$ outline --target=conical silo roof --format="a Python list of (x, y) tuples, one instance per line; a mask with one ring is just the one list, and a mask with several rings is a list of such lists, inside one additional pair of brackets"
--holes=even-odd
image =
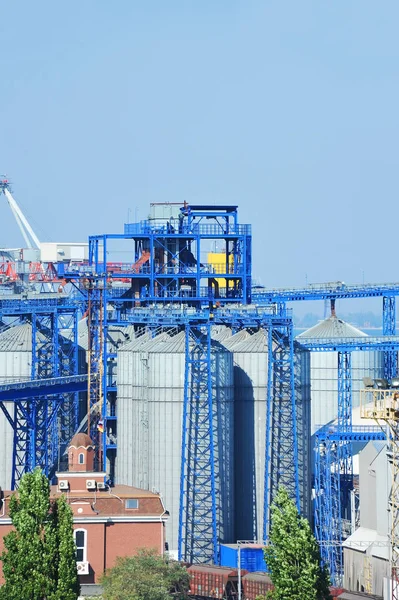
[(226, 349), (231, 350), (234, 348), (234, 352), (235, 350), (237, 345), (239, 344), (250, 337), (251, 337), (251, 334), (246, 330), (242, 330), (225, 340), (221, 340)]
[(135, 331), (133, 326), (120, 327), (118, 326), (109, 326), (107, 333), (107, 341), (109, 345), (115, 347), (113, 348), (118, 348), (127, 343), (135, 339)]
[(162, 334), (153, 340), (154, 344), (148, 349), (149, 352), (174, 354), (181, 353), (185, 353), (185, 331), (181, 331), (181, 332), (173, 336), (166, 334)]
[(231, 328), (224, 325), (218, 325), (220, 326), (212, 327), (211, 332), (212, 339), (221, 342), (228, 339), (232, 337), (232, 332)]
[(306, 331), (297, 336), (298, 339), (303, 338), (325, 338), (329, 339), (338, 338), (346, 338), (367, 337), (366, 333), (333, 315), (328, 318), (320, 322)]
[[(107, 341), (109, 348), (118, 348), (122, 345), (128, 343), (135, 338), (135, 331), (133, 326), (120, 327), (118, 326), (109, 326), (107, 333)], [(78, 327), (77, 338), (78, 344), (83, 350), (88, 350), (88, 327), (87, 316), (78, 322)], [(61, 334), (67, 339), (71, 341), (73, 332), (69, 329), (61, 330)]]
[(140, 347), (140, 350), (147, 352), (161, 352), (161, 349), (165, 343), (169, 341), (170, 337), (167, 332), (162, 332), (154, 337), (150, 337), (145, 344)]
[(119, 348), (118, 347), (118, 352), (133, 351), (137, 350), (140, 348), (149, 341), (151, 340), (151, 337), (149, 332), (145, 332), (145, 333), (136, 338), (131, 341), (124, 344)]
[[(27, 322), (19, 325), (13, 326), (0, 333), (0, 352), (32, 352), (32, 327), (31, 323)], [(45, 341), (47, 338), (41, 333), (37, 331), (37, 339)]]
[(263, 330), (259, 330), (259, 331), (238, 342), (233, 348), (234, 353), (245, 352), (249, 352), (258, 353), (267, 352), (268, 347), (266, 334)]

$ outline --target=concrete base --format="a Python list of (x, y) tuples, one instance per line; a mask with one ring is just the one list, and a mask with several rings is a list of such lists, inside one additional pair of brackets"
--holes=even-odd
[(81, 593), (80, 600), (84, 600), (87, 596), (89, 598), (92, 597), (101, 596), (102, 592), (103, 591), (101, 586), (100, 585), (92, 584), (85, 584), (81, 586)]

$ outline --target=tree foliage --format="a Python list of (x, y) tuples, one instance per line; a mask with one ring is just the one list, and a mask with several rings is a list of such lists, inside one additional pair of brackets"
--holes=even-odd
[(136, 556), (118, 558), (115, 566), (107, 571), (102, 579), (104, 600), (168, 600), (172, 597), (179, 599), (186, 598), (189, 587), (189, 579), (187, 571), (180, 563), (158, 555), (155, 550), (141, 549)]
[(48, 538), (51, 545), (51, 553), (54, 558), (52, 566), (53, 570), (54, 592), (49, 596), (48, 600), (75, 600), (79, 596), (80, 588), (76, 565), (76, 549), (73, 534), (73, 516), (71, 508), (67, 503), (63, 495), (53, 504), (50, 522), (50, 529)]
[(321, 567), (320, 560), (320, 552), (307, 520), (300, 516), (295, 505), (284, 488), (280, 488), (272, 505), (271, 512), (270, 546), (265, 549), (265, 559), (270, 571), (270, 576), (274, 585), (274, 590), (270, 596), (274, 600), (290, 600), (294, 598), (298, 600), (331, 600), (329, 589), (329, 574), (326, 568)]
[[(0, 600), (76, 600), (79, 594), (79, 587), (77, 583), (76, 562), (72, 525), (72, 513), (64, 498), (51, 503), (49, 482), (39, 468), (31, 473), (27, 473), (22, 477), (18, 493), (12, 496), (10, 502), (10, 515), (14, 530), (4, 537), (5, 549), (1, 556), (5, 583), (0, 589)], [(75, 579), (72, 577), (75, 570)]]

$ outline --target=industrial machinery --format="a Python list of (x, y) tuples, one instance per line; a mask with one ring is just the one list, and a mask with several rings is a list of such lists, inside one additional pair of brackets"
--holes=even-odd
[[(249, 306), (251, 302), (251, 227), (239, 223), (237, 206), (184, 205), (153, 205), (148, 221), (125, 225), (124, 234), (106, 234), (89, 238), (89, 264), (58, 265), (58, 276), (72, 281), (90, 303), (89, 325), (90, 333), (90, 389), (88, 414), (98, 416), (90, 421), (90, 434), (96, 438), (100, 432), (103, 469), (113, 475), (117, 445), (111, 440), (117, 435), (116, 382), (109, 378), (116, 352), (106, 338), (109, 328), (131, 325), (138, 329), (146, 328), (150, 331), (184, 330), (186, 337), (180, 497), (179, 557), (188, 561), (217, 561), (219, 516), (216, 488), (220, 468), (214, 431), (217, 407), (213, 401), (209, 374), (211, 370), (211, 330), (214, 325), (227, 325), (237, 332), (240, 328), (266, 329), (269, 342), (269, 382), (265, 406), (268, 415), (267, 438), (267, 467), (265, 471), (265, 523), (277, 485), (285, 484), (298, 503), (298, 464), (292, 321), (289, 310), (273, 305), (259, 309)], [(216, 244), (224, 258), (208, 263), (207, 258)], [(124, 248), (125, 261), (116, 260), (120, 246)]]
[(387, 455), (391, 470), (391, 485), (387, 509), (389, 514), (390, 540), (391, 593), (392, 600), (399, 600), (399, 378), (395, 377), (390, 382), (385, 379), (377, 379), (373, 384), (372, 380), (369, 386), (361, 391), (361, 418), (374, 419), (379, 423), (386, 433), (387, 445)]
[[(300, 461), (297, 428), (301, 406), (296, 397), (294, 370), (294, 347), (292, 315), (287, 302), (317, 299), (334, 301), (340, 298), (383, 297), (383, 337), (327, 341), (301, 340), (302, 349), (320, 352), (336, 350), (339, 356), (338, 426), (335, 431), (320, 431), (317, 438), (315, 496), (315, 521), (324, 560), (332, 564), (332, 574), (339, 579), (342, 567), (340, 544), (342, 540), (342, 498), (350, 491), (352, 479), (350, 445), (354, 439), (372, 439), (373, 431), (358, 431), (352, 425), (351, 353), (355, 350), (378, 349), (384, 353), (385, 376), (390, 380), (396, 375), (399, 340), (395, 335), (395, 300), (399, 292), (399, 284), (346, 285), (342, 282), (312, 285), (302, 289), (252, 290), (251, 271), (251, 226), (239, 223), (237, 206), (184, 205), (180, 204), (153, 204), (148, 220), (126, 224), (122, 234), (106, 234), (89, 237), (87, 257), (84, 250), (77, 256), (68, 255), (67, 248), (52, 248), (47, 261), (30, 261), (27, 280), (48, 279), (62, 286), (59, 301), (42, 295), (34, 299), (16, 295), (11, 312), (28, 319), (34, 307), (43, 311), (53, 303), (73, 307), (77, 314), (87, 314), (88, 332), (88, 402), (85, 426), (97, 442), (99, 463), (113, 479), (117, 449), (117, 382), (113, 372), (118, 348), (108, 340), (110, 328), (133, 328), (136, 334), (145, 330), (151, 335), (162, 332), (183, 332), (186, 337), (181, 462), (179, 556), (188, 561), (217, 561), (218, 498), (215, 490), (219, 467), (214, 437), (215, 405), (211, 394), (209, 374), (212, 360), (211, 339), (213, 326), (226, 325), (235, 333), (242, 329), (263, 330), (267, 339), (266, 446), (264, 485), (264, 537), (267, 538), (270, 505), (279, 484), (285, 484), (299, 506), (298, 465)], [(15, 483), (22, 472), (34, 464), (48, 464), (49, 452), (45, 444), (41, 459), (37, 448), (33, 453), (31, 439), (38, 445), (53, 418), (30, 419), (30, 434), (26, 436), (26, 406), (21, 406), (20, 426), (15, 425), (15, 443), (26, 456), (15, 470)], [(15, 283), (21, 278), (20, 268), (12, 256), (0, 270), (0, 278)], [(25, 219), (13, 200), (8, 181), (4, 179), (0, 184), (19, 226), (26, 229)], [(34, 250), (44, 246), (28, 228), (23, 235), (28, 246)], [(67, 385), (82, 386), (74, 366), (64, 372), (73, 378)], [(63, 283), (70, 282), (76, 295), (67, 299)], [(59, 378), (54, 353), (50, 377)], [(47, 384), (37, 384), (36, 390), (41, 389), (48, 394)], [(42, 396), (25, 391), (29, 398)], [(54, 348), (56, 334), (50, 333)], [(42, 378), (34, 371), (32, 379)]]

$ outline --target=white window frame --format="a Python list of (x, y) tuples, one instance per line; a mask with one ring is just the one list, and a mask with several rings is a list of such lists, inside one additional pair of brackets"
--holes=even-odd
[[(125, 508), (128, 510), (138, 510), (139, 506), (139, 499), (135, 498), (130, 498), (125, 500)], [(129, 507), (128, 504), (129, 501), (135, 501), (137, 504), (137, 506), (133, 507)]]
[[(83, 452), (78, 454), (78, 464), (81, 465), (85, 464), (84, 455), (84, 453)], [(82, 456), (82, 461), (81, 459)]]
[[(87, 530), (82, 528), (80, 528), (74, 530), (74, 540), (77, 551), (79, 549), (83, 549), (83, 560), (81, 561), (76, 560), (78, 561), (76, 562), (87, 562)], [(84, 534), (84, 546), (81, 546), (77, 547), (76, 542), (76, 536), (78, 532), (83, 532)]]

